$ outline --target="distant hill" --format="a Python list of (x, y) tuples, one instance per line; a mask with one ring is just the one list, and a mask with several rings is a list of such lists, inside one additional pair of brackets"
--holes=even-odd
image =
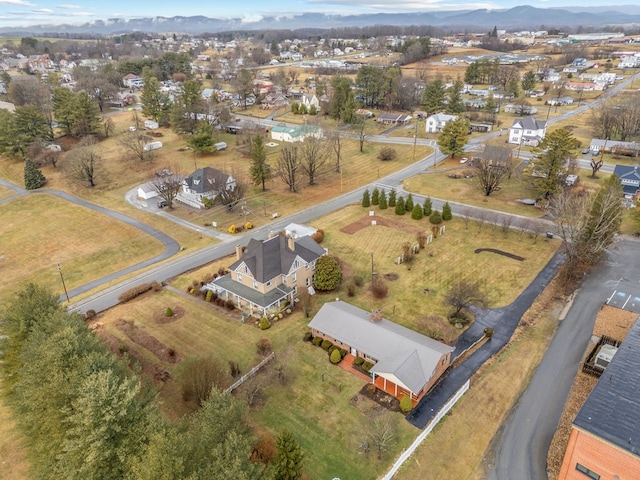
[(80, 25), (37, 25), (20, 28), (12, 27), (0, 27), (0, 34), (20, 36), (49, 33), (68, 34), (100, 34), (104, 35), (137, 32), (161, 33), (168, 32), (179, 32), (195, 34), (242, 30), (257, 30), (319, 28), (362, 27), (376, 25), (408, 26), (413, 25), (429, 25), (453, 32), (484, 32), (494, 27), (509, 30), (536, 29), (554, 27), (592, 27), (599, 30), (607, 26), (640, 24), (640, 6), (629, 5), (625, 6), (550, 8), (540, 8), (529, 6), (519, 6), (510, 9), (426, 12), (422, 13), (389, 13), (354, 15), (331, 15), (319, 13), (308, 13), (283, 17), (266, 17), (252, 23), (242, 19), (220, 19), (197, 16), (154, 17), (131, 19), (118, 18), (91, 22)]

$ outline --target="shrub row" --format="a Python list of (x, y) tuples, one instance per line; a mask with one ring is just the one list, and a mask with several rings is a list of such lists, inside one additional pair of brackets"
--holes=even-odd
[(118, 299), (120, 303), (124, 303), (129, 301), (135, 298), (140, 295), (152, 290), (156, 292), (162, 290), (162, 285), (158, 282), (154, 281), (154, 282), (147, 283), (139, 285), (128, 290), (119, 295)]

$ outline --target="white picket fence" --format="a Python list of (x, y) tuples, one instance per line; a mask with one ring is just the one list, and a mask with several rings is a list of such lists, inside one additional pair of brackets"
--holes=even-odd
[(417, 437), (414, 441), (400, 456), (385, 476), (383, 476), (381, 480), (391, 480), (403, 464), (414, 452), (417, 448), (431, 432), (439, 422), (468, 390), (470, 386), (470, 380), (468, 379), (463, 385), (448, 401), (440, 410), (421, 433)]
[(230, 393), (232, 392), (241, 385), (247, 380), (256, 374), (258, 370), (275, 358), (275, 352), (272, 352), (271, 354), (260, 362), (233, 384), (226, 389), (224, 393)]

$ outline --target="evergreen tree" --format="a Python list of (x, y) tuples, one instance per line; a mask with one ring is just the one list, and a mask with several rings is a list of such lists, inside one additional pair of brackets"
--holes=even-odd
[(537, 79), (535, 73), (531, 70), (525, 73), (522, 79), (521, 84), (522, 88), (526, 94), (532, 91), (535, 87)]
[(443, 153), (450, 155), (452, 158), (456, 156), (461, 156), (464, 151), (464, 148), (468, 140), (469, 123), (467, 119), (461, 116), (454, 120), (452, 120), (446, 123), (438, 137), (438, 145)]
[(432, 212), (432, 202), (430, 198), (431, 197), (426, 197), (423, 204), (423, 212), (426, 217), (430, 216)]
[(388, 207), (386, 194), (385, 190), (381, 190), (379, 198), (379, 209), (382, 210), (386, 210)]
[(302, 479), (303, 453), (300, 446), (291, 433), (287, 431), (283, 431), (278, 437), (276, 444), (277, 446), (277, 453), (274, 462), (275, 469), (274, 480), (297, 480)]
[(143, 115), (161, 124), (167, 119), (170, 107), (170, 101), (168, 96), (160, 91), (160, 83), (156, 77), (148, 76), (144, 80), (144, 84), (141, 95), (142, 111)]
[(407, 212), (411, 212), (413, 210), (414, 204), (414, 203), (411, 192), (410, 194), (409, 192), (406, 202), (405, 200), (405, 209)]
[(396, 193), (395, 189), (392, 189), (389, 194), (388, 206), (391, 207), (395, 207), (396, 205)]
[(421, 205), (415, 204), (411, 212), (412, 219), (417, 220), (419, 220), (423, 218), (423, 209)]
[(26, 159), (24, 166), (24, 178), (25, 188), (28, 190), (34, 190), (39, 188), (43, 186), (46, 182), (46, 178), (42, 173), (35, 165), (31, 159)]
[(447, 90), (448, 98), (446, 106), (446, 112), (450, 114), (459, 114), (465, 111), (465, 107), (462, 98), (462, 90), (464, 85), (461, 80), (456, 80), (452, 86)]
[(446, 90), (442, 79), (438, 78), (427, 84), (424, 91), (421, 104), (427, 113), (431, 114), (439, 112), (444, 109), (445, 105)]
[(374, 205), (378, 205), (379, 203), (379, 191), (377, 187), (374, 187), (371, 197), (371, 204)]
[(367, 189), (364, 190), (362, 201), (362, 206), (366, 208), (369, 207), (370, 207), (371, 202), (370, 201), (370, 197), (369, 190)]
[(215, 142), (213, 135), (213, 127), (206, 121), (202, 120), (198, 122), (198, 126), (196, 132), (188, 137), (187, 143), (194, 152), (199, 154), (204, 153), (212, 153), (216, 151)]
[(437, 225), (442, 223), (442, 217), (439, 211), (434, 209), (429, 217), (430, 224), (431, 223)]
[(403, 215), (406, 213), (405, 204), (404, 198), (401, 196), (399, 196), (396, 201), (395, 210), (395, 214), (398, 215)]
[(446, 203), (443, 205), (442, 214), (442, 219), (447, 221), (452, 219), (453, 218), (451, 208), (448, 202), (444, 202)]
[(251, 153), (250, 176), (255, 186), (262, 184), (262, 191), (266, 191), (265, 182), (271, 178), (271, 171), (269, 166), (266, 161), (266, 153), (264, 147), (262, 136), (257, 135), (251, 139)]
[(578, 146), (578, 142), (570, 131), (564, 128), (559, 128), (547, 134), (540, 144), (533, 150), (536, 155), (533, 161), (533, 172), (537, 172), (533, 178), (533, 182), (539, 194), (545, 198), (549, 198), (562, 189), (563, 180), (567, 172), (567, 164), (570, 158), (575, 157), (575, 152)]

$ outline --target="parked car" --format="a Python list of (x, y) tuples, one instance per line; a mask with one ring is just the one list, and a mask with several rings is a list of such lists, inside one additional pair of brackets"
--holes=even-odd
[(590, 151), (590, 148), (586, 148), (582, 150), (582, 154), (586, 154), (590, 153), (591, 149)]
[(460, 159), (460, 163), (463, 164), (467, 163), (468, 162), (468, 158), (467, 157), (463, 157)]
[(157, 202), (157, 207), (159, 208), (163, 208), (168, 206), (168, 202), (165, 200), (161, 200)]

